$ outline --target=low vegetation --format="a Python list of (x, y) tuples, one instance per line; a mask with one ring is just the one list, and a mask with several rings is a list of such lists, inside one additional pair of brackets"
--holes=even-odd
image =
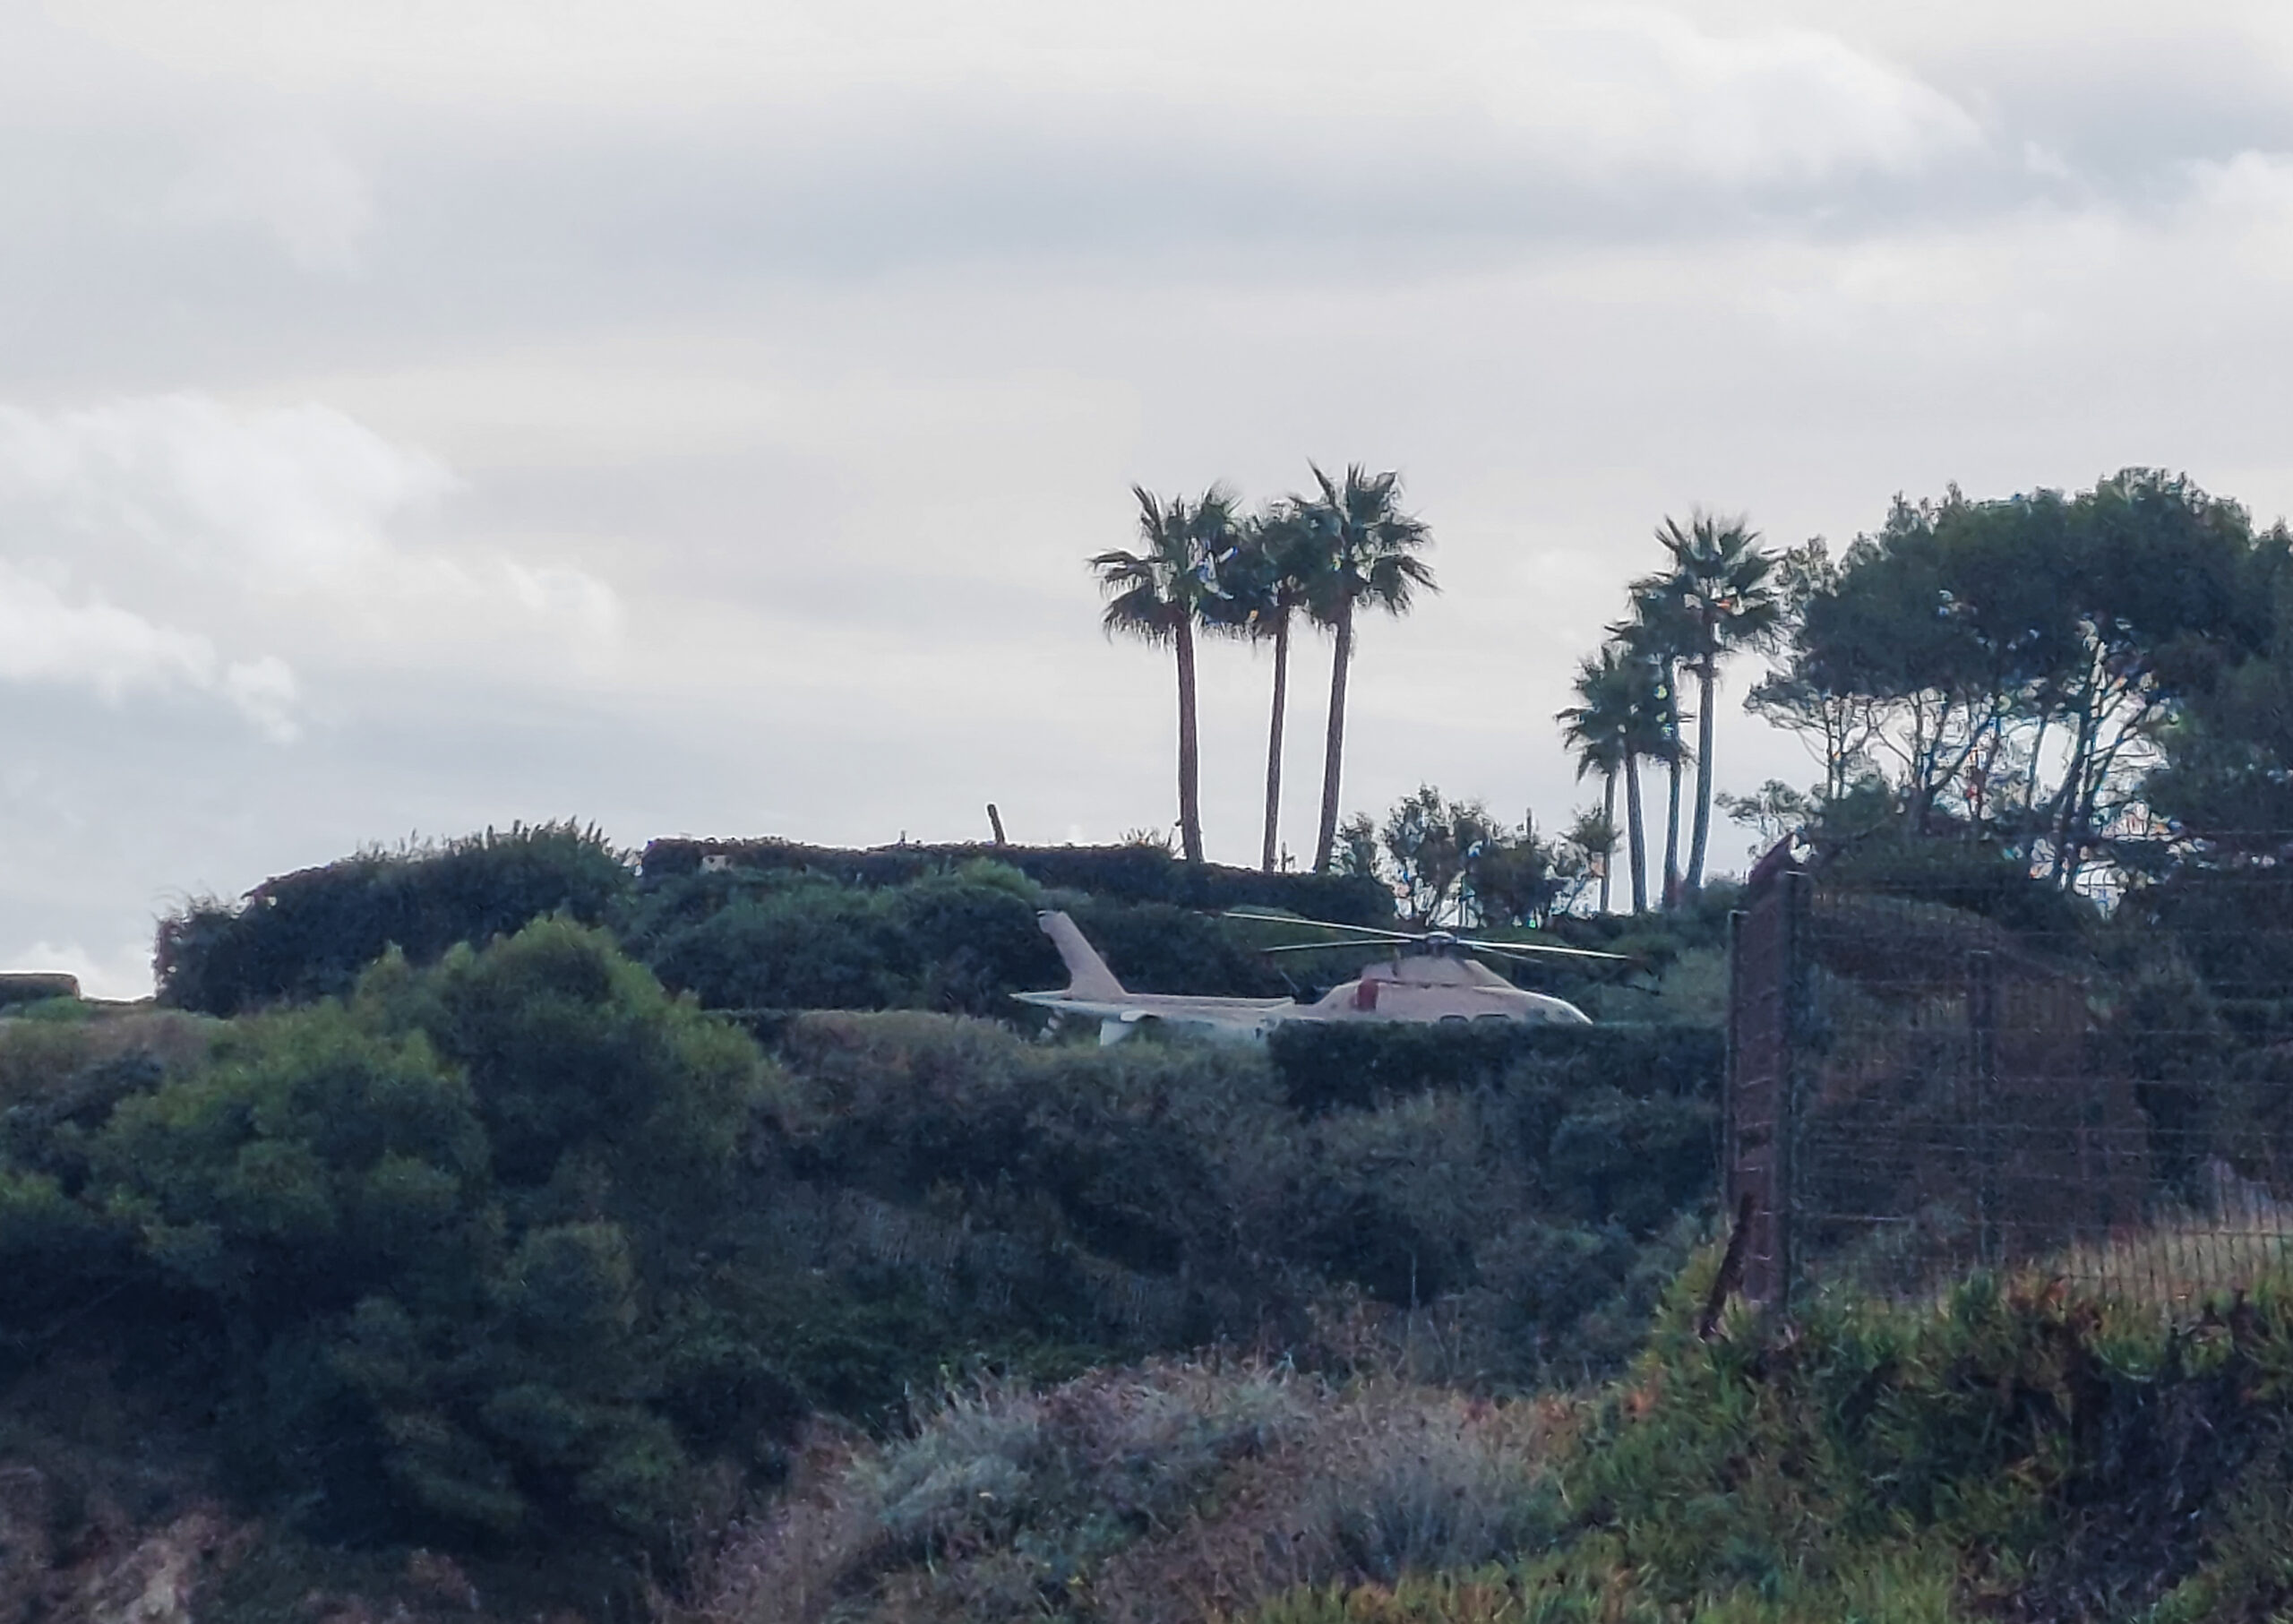
[(0, 1026), (0, 1372), (19, 1401), (36, 1404), (64, 1362), (101, 1367), (76, 1413), (145, 1415), (210, 1461), (223, 1489), (313, 1548), (412, 1544), (531, 1572), (567, 1548), (615, 1570), (622, 1591), (681, 1572), (692, 1521), (770, 1495), (823, 1428), (897, 1438), (919, 1424), (918, 1396), (975, 1380), (983, 1415), (1026, 1408), (1030, 1385), (1215, 1346), (1287, 1350), (1294, 1366), (1206, 1460), (1272, 1448), (1305, 1388), (1383, 1361), (1425, 1378), (1497, 1389), (1610, 1368), (1630, 1353), (1661, 1286), (1692, 1242), (1711, 1175), (1714, 1044), (1668, 1030), (1534, 1036), (1424, 1069), (1389, 1055), (1033, 1043), (990, 1023), (918, 1011), (809, 1013), (769, 1022), (772, 1045), (672, 994), (603, 932), (559, 918), (420, 967), (391, 954), (342, 997), (224, 1020), (173, 1012)]
[(2272, 1620), (2293, 1601), (2293, 1528), (2285, 1490), (2293, 1451), (2293, 1279), (2280, 1272), (2189, 1320), (2077, 1295), (2042, 1276), (1971, 1279), (1936, 1301), (1907, 1306), (1834, 1294), (1789, 1329), (1739, 1314), (1703, 1337), (1695, 1330), (1717, 1253), (1705, 1252), (1675, 1285), (1646, 1349), (1619, 1379), (1574, 1394), (1488, 1401), (1374, 1374), (1336, 1382), (1278, 1366), (1148, 1365), (1033, 1393), (980, 1388), (956, 1392), (898, 1441), (822, 1448), (776, 1516), (734, 1533), (705, 1569), (684, 1617), (704, 1620), (1250, 1620), (1258, 1624), (1664, 1620)]

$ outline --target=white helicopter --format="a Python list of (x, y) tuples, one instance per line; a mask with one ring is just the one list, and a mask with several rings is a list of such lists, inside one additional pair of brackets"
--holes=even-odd
[(1589, 1025), (1590, 1017), (1565, 1000), (1521, 989), (1464, 953), (1490, 954), (1528, 961), (1556, 957), (1629, 963), (1627, 956), (1586, 949), (1474, 940), (1440, 930), (1414, 932), (1326, 924), (1273, 914), (1232, 909), (1227, 916), (1334, 932), (1332, 940), (1268, 948), (1267, 952), (1310, 951), (1363, 945), (1391, 946), (1394, 958), (1373, 965), (1310, 1004), (1287, 998), (1262, 999), (1131, 992), (1126, 990), (1067, 914), (1047, 909), (1037, 914), (1040, 925), (1057, 949), (1071, 976), (1065, 990), (1015, 993), (1014, 998), (1067, 1018), (1096, 1019), (1103, 1047), (1148, 1027), (1224, 1042), (1263, 1042), (1275, 1027), (1292, 1021), (1416, 1023), (1495, 1021), (1522, 1024)]

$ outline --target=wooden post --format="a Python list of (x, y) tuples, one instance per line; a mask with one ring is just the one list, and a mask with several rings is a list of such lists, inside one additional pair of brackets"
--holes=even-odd
[(993, 845), (1000, 847), (1007, 844), (1004, 829), (995, 803), (988, 803), (986, 808), (992, 832)]

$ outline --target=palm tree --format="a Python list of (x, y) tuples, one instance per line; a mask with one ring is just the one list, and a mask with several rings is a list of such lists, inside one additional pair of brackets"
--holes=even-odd
[(1646, 910), (1646, 889), (1644, 875), (1645, 841), (1638, 771), (1643, 760), (1663, 762), (1676, 783), (1679, 746), (1676, 719), (1655, 666), (1621, 648), (1616, 657), (1625, 674), (1625, 728), (1622, 743), (1635, 872), (1636, 912)]
[(1231, 565), (1220, 572), (1221, 596), (1206, 605), (1206, 618), (1217, 629), (1273, 644), (1273, 675), (1261, 859), (1262, 870), (1272, 873), (1276, 866), (1290, 639), (1294, 615), (1308, 604), (1317, 568), (1315, 528), (1301, 517), (1295, 503), (1283, 503), (1246, 523), (1241, 534), (1238, 552)]
[(1579, 776), (1597, 769), (1612, 778), (1607, 804), (1612, 817), (1614, 776), (1621, 772), (1626, 792), (1627, 828), (1634, 913), (1646, 912), (1648, 901), (1645, 827), (1638, 769), (1643, 759), (1667, 760), (1678, 749), (1670, 726), (1670, 713), (1651, 666), (1619, 642), (1612, 641), (1580, 664), (1575, 687), (1583, 702), (1558, 713), (1567, 725), (1565, 735), (1578, 752)]
[(1110, 638), (1120, 632), (1156, 646), (1170, 645), (1175, 651), (1178, 675), (1180, 820), (1183, 855), (1191, 864), (1204, 861), (1200, 825), (1194, 627), (1206, 600), (1215, 596), (1218, 567), (1232, 557), (1237, 527), (1232, 494), (1214, 484), (1196, 503), (1176, 497), (1164, 503), (1141, 486), (1134, 486), (1143, 551), (1109, 550), (1089, 559), (1107, 601), (1101, 623)]
[(1609, 627), (1610, 636), (1621, 644), (1628, 655), (1645, 664), (1653, 682), (1652, 699), (1661, 710), (1662, 727), (1668, 746), (1662, 756), (1667, 770), (1667, 811), (1662, 905), (1668, 910), (1679, 906), (1683, 890), (1679, 856), (1682, 779), (1687, 752), (1681, 747), (1681, 716), (1677, 688), (1679, 661), (1693, 656), (1696, 629), (1659, 577), (1632, 583), (1635, 614), (1631, 620)]
[(1333, 630), (1335, 640), (1320, 812), (1314, 868), (1326, 872), (1331, 862), (1337, 827), (1348, 670), (1353, 652), (1357, 612), (1367, 606), (1397, 616), (1408, 610), (1418, 589), (1437, 590), (1431, 569), (1416, 553), (1432, 540), (1428, 525), (1400, 510), (1397, 472), (1369, 473), (1359, 464), (1349, 466), (1341, 483), (1310, 464), (1319, 494), (1292, 501), (1308, 536), (1313, 562), (1306, 606), (1314, 621)]
[[(1556, 718), (1565, 723), (1564, 739), (1576, 755), (1576, 776), (1579, 781), (1594, 771), (1603, 779), (1602, 819), (1613, 829), (1618, 777), (1625, 766), (1624, 740), (1630, 732), (1628, 675), (1617, 648), (1610, 644), (1581, 662), (1573, 687), (1581, 703), (1561, 709)], [(1600, 909), (1604, 914), (1610, 909), (1611, 852), (1602, 861)], [(1639, 880), (1639, 829), (1636, 817), (1631, 838), (1636, 881)]]
[(1655, 533), (1670, 558), (1671, 568), (1659, 587), (1677, 606), (1692, 635), (1688, 650), (1699, 683), (1696, 807), (1685, 894), (1691, 902), (1700, 894), (1708, 841), (1713, 794), (1712, 763), (1714, 694), (1718, 660), (1727, 652), (1766, 640), (1779, 626), (1783, 607), (1773, 579), (1777, 556), (1759, 546), (1760, 536), (1743, 517), (1720, 518), (1697, 511), (1686, 528), (1668, 516)]

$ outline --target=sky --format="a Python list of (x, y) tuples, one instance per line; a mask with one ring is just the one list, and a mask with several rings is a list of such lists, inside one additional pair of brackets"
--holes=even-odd
[[(107, 996), (147, 992), (155, 917), (368, 846), (571, 816), (630, 844), (676, 833), (854, 843), (985, 838), (989, 800), (1018, 841), (1105, 840), (1174, 818), (1174, 686), (1167, 655), (1102, 637), (1086, 555), (1133, 538), (1133, 486), (1275, 497), (1351, 460), (1399, 471), (1445, 589), (1362, 634), (1353, 673), (1344, 804), (1377, 812), (1423, 781), (1552, 826), (1587, 800), (1551, 720), (1669, 515), (1740, 511), (1778, 545), (1876, 528), (1894, 497), (2078, 487), (2126, 465), (2178, 469), (2268, 520), (2292, 510), (2293, 9), (2273, 4), (1746, 0), (1688, 5), (1099, 0), (0, 0), (0, 968), (67, 968)], [(1232, 644), (1203, 658), (1204, 822), (1214, 859), (1255, 860), (1270, 663)], [(1328, 647), (1302, 639), (1293, 673), (1284, 843), (1311, 852)], [(1749, 658), (1723, 693), (1714, 766), (1722, 789), (1813, 776), (1798, 745), (1740, 711)]]

